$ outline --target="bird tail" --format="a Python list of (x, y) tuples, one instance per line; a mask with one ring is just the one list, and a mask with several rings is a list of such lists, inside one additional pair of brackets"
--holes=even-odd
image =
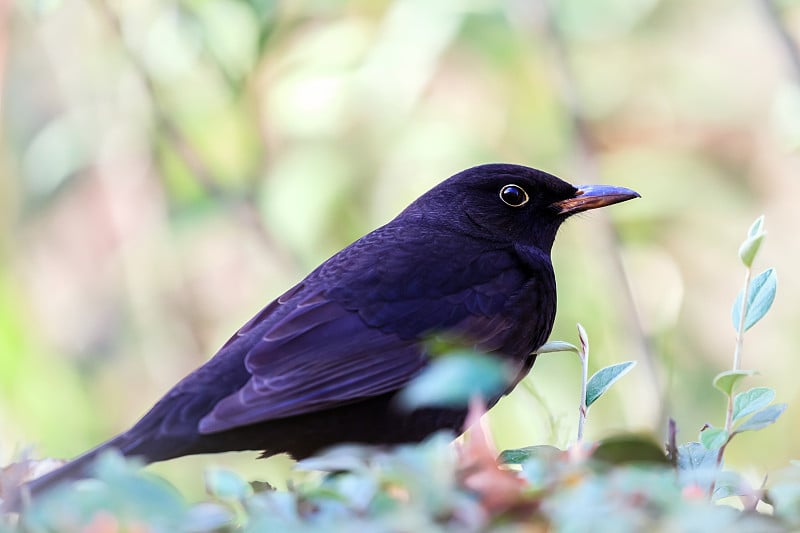
[(59, 467), (54, 470), (21, 485), (15, 493), (10, 494), (2, 506), (2, 511), (9, 512), (20, 512), (28, 502), (54, 487), (66, 481), (89, 477), (95, 460), (100, 455), (107, 450), (116, 449), (125, 455), (130, 447), (126, 442), (125, 435), (120, 435), (106, 442), (101, 444)]

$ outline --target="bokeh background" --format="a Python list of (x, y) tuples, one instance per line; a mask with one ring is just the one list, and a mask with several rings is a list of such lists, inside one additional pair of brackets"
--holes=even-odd
[[(760, 433), (744, 435), (729, 448), (729, 461), (758, 477), (797, 456), (800, 319), (800, 213), (800, 63), (794, 38), (800, 37), (800, 2), (703, 0), (442, 0), (21, 0), (0, 2), (0, 60), (2, 132), (0, 178), (0, 465), (33, 445), (38, 456), (71, 456), (129, 426), (174, 382), (207, 359), (237, 327), (330, 254), (391, 217), (439, 180), (477, 163), (504, 161), (534, 165), (577, 183), (602, 182), (634, 187), (643, 199), (571, 220), (562, 230), (554, 252), (560, 309), (553, 338), (575, 342), (578, 320), (590, 331), (594, 368), (632, 358), (640, 365), (589, 413), (588, 436), (595, 439), (620, 430), (649, 431), (663, 438), (667, 415), (678, 420), (680, 441), (694, 440), (703, 422), (722, 423), (725, 399), (709, 385), (714, 374), (730, 367), (735, 339), (729, 310), (744, 277), (735, 252), (753, 218), (764, 212), (769, 234), (757, 267), (776, 266), (780, 280), (774, 309), (745, 340), (744, 367), (761, 370), (749, 383), (775, 387), (790, 408), (778, 424)], [(531, 377), (489, 415), (500, 447), (548, 443), (564, 446), (575, 437), (579, 363), (572, 354), (541, 356)], [(281, 486), (291, 463), (283, 457), (255, 464), (255, 453), (180, 459), (153, 468), (178, 484), (198, 491), (201, 465), (223, 463)]]

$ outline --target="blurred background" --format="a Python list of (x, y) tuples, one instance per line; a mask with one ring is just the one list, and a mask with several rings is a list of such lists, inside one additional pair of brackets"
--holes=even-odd
[[(134, 423), (168, 387), (212, 355), (236, 328), (329, 255), (390, 218), (429, 187), (465, 167), (495, 161), (529, 164), (579, 184), (598, 181), (635, 188), (643, 199), (571, 220), (562, 230), (553, 254), (559, 285), (559, 314), (552, 338), (576, 342), (576, 321), (590, 332), (594, 368), (630, 359), (640, 363), (589, 415), (589, 439), (628, 429), (664, 436), (666, 416), (677, 419), (680, 441), (694, 440), (704, 422), (723, 423), (724, 397), (709, 385), (715, 373), (730, 368), (735, 338), (729, 311), (744, 277), (736, 251), (754, 217), (766, 213), (767, 240), (756, 268), (776, 267), (781, 281), (773, 311), (745, 338), (744, 367), (761, 371), (748, 385), (772, 386), (791, 407), (775, 427), (739, 438), (729, 449), (728, 459), (757, 478), (799, 456), (798, 409), (800, 260), (798, 200), (800, 196), (800, 62), (794, 38), (800, 37), (800, 1), (652, 0), (451, 0), (432, 2), (424, 0), (22, 0), (0, 3), (0, 60), (2, 135), (0, 155), (0, 465), (32, 445), (38, 456), (70, 457)], [(530, 378), (490, 414), (500, 448), (547, 443), (566, 446), (575, 436), (580, 367), (574, 354), (549, 354), (540, 358)], [(281, 486), (291, 463), (283, 457), (255, 463), (255, 453), (179, 459), (153, 468), (177, 484), (199, 491), (200, 465), (224, 463)]]

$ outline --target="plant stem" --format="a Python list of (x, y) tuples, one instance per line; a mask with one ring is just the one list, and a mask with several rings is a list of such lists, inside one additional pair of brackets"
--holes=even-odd
[(741, 357), (745, 328), (746, 312), (748, 307), (747, 303), (749, 298), (750, 284), (752, 272), (752, 268), (747, 268), (745, 274), (742, 302), (741, 302), (739, 322), (737, 329), (737, 333), (733, 364), (733, 370), (735, 371), (740, 369), (741, 363)]
[(587, 413), (586, 398), (588, 375), (589, 348), (588, 343), (586, 344), (581, 343), (581, 350), (579, 354), (581, 361), (582, 367), (581, 398), (579, 410), (579, 416), (577, 438), (578, 443), (582, 442)]
[[(739, 321), (737, 328), (736, 344), (734, 353), (733, 366), (734, 371), (740, 370), (741, 365), (741, 359), (745, 329), (746, 312), (748, 308), (748, 303), (752, 270), (749, 266), (745, 271), (744, 287), (742, 293), (742, 298)], [(728, 436), (728, 438), (724, 445), (719, 448), (716, 461), (717, 469), (721, 469), (724, 454), (727, 444), (731, 441), (733, 426), (734, 392), (733, 388), (728, 396), (725, 424), (724, 428)], [(713, 496), (715, 485), (713, 481), (710, 487), (710, 496)]]

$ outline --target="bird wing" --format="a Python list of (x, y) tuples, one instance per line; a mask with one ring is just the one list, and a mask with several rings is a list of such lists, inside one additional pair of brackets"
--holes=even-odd
[[(319, 270), (263, 310), (232, 339), (229, 344), (244, 336), (258, 335), (244, 358), (245, 366), (251, 377), (241, 388), (219, 401), (198, 425), (201, 433), (214, 433), (256, 423), (323, 410), (397, 390), (405, 385), (425, 366), (427, 359), (422, 343), (428, 335), (438, 331), (463, 331), (471, 341), (488, 350), (498, 349), (497, 341), (513, 324), (500, 314), (510, 289), (521, 281), (510, 264), (492, 269), (492, 276), (476, 277), (452, 275), (446, 280), (428, 276), (428, 281), (410, 271), (389, 283), (378, 267), (363, 268), (349, 260), (351, 276), (333, 267), (332, 273)], [(470, 269), (470, 265), (465, 264), (452, 272)], [(415, 267), (425, 269), (424, 260), (419, 260)], [(336, 284), (327, 283), (331, 275), (335, 277)], [(372, 279), (373, 273), (382, 279)]]
[(245, 366), (252, 376), (242, 388), (222, 400), (202, 420), (199, 427), (202, 433), (211, 433), (260, 422), (326, 409), (365, 397), (379, 395), (399, 388), (418, 372), (425, 363), (422, 349), (415, 343), (367, 326), (355, 312), (348, 311), (338, 304), (315, 294), (298, 305), (266, 331), (245, 358)]

